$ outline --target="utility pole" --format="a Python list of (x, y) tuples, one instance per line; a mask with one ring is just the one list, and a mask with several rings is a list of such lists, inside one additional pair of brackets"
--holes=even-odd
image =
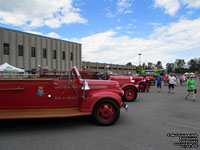
[(139, 54), (139, 66), (141, 66), (141, 55), (143, 54), (139, 53), (138, 56)]

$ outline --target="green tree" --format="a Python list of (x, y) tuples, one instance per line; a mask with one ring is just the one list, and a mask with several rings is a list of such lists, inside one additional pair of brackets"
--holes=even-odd
[(163, 69), (162, 64), (161, 60), (160, 62), (159, 60), (156, 65), (157, 69)]
[(148, 62), (147, 67), (147, 69), (153, 69), (153, 63), (152, 62)]
[(174, 72), (175, 68), (175, 64), (173, 63), (167, 63), (166, 68), (167, 72), (170, 73)]
[(137, 66), (136, 69), (136, 73), (140, 75), (144, 75), (144, 70), (142, 66)]
[(199, 71), (200, 63), (199, 59), (195, 58), (193, 59), (191, 59), (188, 63), (189, 67), (189, 71), (192, 72)]
[(142, 66), (145, 71), (147, 68), (146, 64), (144, 63), (143, 62)]
[(180, 73), (184, 73), (186, 70), (186, 68), (184, 68), (185, 63), (184, 59), (179, 59), (176, 63), (176, 65), (175, 72)]
[(132, 66), (132, 64), (133, 63), (129, 62), (125, 65)]

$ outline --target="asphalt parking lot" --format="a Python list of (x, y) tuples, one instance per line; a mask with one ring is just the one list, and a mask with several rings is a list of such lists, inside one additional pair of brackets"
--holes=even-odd
[[(194, 139), (200, 140), (200, 103), (199, 92), (196, 96), (197, 102), (193, 102), (190, 98), (186, 101), (184, 98), (186, 94), (186, 86), (181, 86), (175, 87), (174, 94), (169, 94), (166, 86), (163, 86), (162, 90), (159, 94), (155, 86), (151, 88), (149, 93), (140, 93), (136, 101), (128, 103), (129, 107), (128, 113), (123, 108), (121, 111), (121, 116), (115, 125), (106, 127), (96, 126), (90, 118), (91, 117), (82, 117), (58, 119), (47, 119), (25, 120), (0, 120), (0, 150), (45, 150), (87, 150), (91, 149), (100, 150), (120, 150), (124, 149), (129, 150), (175, 150), (186, 149), (174, 145), (180, 143), (180, 140), (191, 140), (186, 146), (198, 144), (199, 148), (191, 148), (194, 149), (200, 149), (200, 142), (195, 143)], [(197, 88), (198, 92), (200, 91), (200, 86), (198, 83)]]

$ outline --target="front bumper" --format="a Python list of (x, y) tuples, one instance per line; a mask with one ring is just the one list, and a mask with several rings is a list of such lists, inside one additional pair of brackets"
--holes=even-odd
[(127, 112), (128, 110), (128, 104), (125, 104), (123, 101), (122, 105), (123, 109), (124, 107)]

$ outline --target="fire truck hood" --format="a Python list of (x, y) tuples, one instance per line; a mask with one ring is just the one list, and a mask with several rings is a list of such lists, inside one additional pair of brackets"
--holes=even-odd
[(113, 80), (130, 80), (130, 76), (110, 76), (110, 79)]
[(115, 81), (107, 80), (86, 80), (88, 84), (91, 89), (105, 89), (110, 88), (108, 89), (115, 88), (113, 89), (120, 88), (119, 85), (119, 83)]
[(131, 78), (130, 76), (110, 76), (110, 80), (113, 80), (119, 82), (120, 84), (125, 83), (130, 83), (132, 79)]

